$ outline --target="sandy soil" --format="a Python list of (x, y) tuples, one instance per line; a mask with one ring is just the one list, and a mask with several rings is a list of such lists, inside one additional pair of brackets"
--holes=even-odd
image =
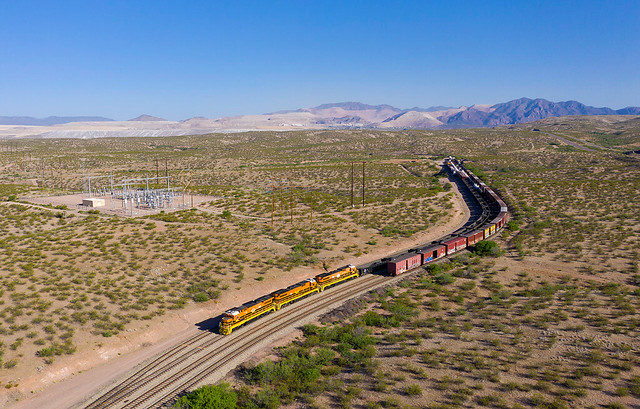
[[(119, 381), (138, 365), (175, 345), (183, 342), (207, 326), (207, 320), (241, 303), (317, 274), (317, 270), (310, 268), (297, 268), (289, 272), (278, 275), (269, 275), (268, 280), (243, 283), (243, 288), (226, 290), (218, 300), (200, 304), (193, 304), (178, 312), (168, 312), (160, 320), (135, 328), (129, 328), (115, 337), (105, 339), (102, 346), (78, 352), (72, 356), (61, 358), (46, 368), (37, 376), (21, 380), (18, 388), (0, 392), (0, 405), (18, 401), (13, 407), (21, 409), (36, 408), (67, 408), (77, 405), (99, 391)], [(383, 257), (391, 252), (410, 248), (437, 238), (462, 226), (470, 214), (455, 184), (453, 184), (456, 199), (446, 222), (429, 231), (419, 233), (408, 239), (398, 240), (360, 257), (347, 260), (341, 263), (363, 264)], [(32, 199), (32, 201), (48, 204), (65, 204), (70, 207), (81, 199), (80, 195), (59, 197), (60, 202), (53, 203), (51, 198)], [(197, 203), (205, 201), (203, 196)]]

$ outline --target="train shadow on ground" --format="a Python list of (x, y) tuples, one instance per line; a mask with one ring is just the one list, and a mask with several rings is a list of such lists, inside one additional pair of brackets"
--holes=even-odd
[(196, 327), (201, 330), (204, 331), (217, 332), (222, 316), (222, 314), (218, 315), (219, 316), (209, 318), (203, 321), (196, 323)]

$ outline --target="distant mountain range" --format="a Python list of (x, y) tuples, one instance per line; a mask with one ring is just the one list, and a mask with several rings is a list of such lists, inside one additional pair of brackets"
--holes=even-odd
[(478, 127), (488, 127), (529, 122), (552, 117), (575, 115), (640, 115), (640, 107), (629, 107), (617, 110), (609, 108), (598, 108), (585, 105), (576, 101), (554, 102), (543, 99), (523, 98), (493, 105), (474, 105), (469, 107), (463, 106), (457, 108), (438, 106), (438, 107), (401, 109), (388, 105), (378, 105), (374, 106), (353, 102), (326, 104), (313, 108), (280, 112), (284, 114), (296, 112), (308, 112), (320, 117), (319, 123), (325, 124), (379, 128), (404, 129), (408, 128), (425, 129), (444, 129)]
[(158, 121), (168, 121), (165, 119), (145, 114), (143, 114), (133, 119), (129, 119), (129, 121), (147, 122)]
[(112, 119), (96, 116), (85, 116), (65, 117), (51, 116), (44, 118), (39, 118), (24, 116), (0, 116), (0, 125), (13, 125), (36, 126), (49, 126), (69, 123), (74, 122), (98, 122), (115, 121)]
[(576, 115), (640, 115), (640, 107), (629, 107), (617, 110), (587, 106), (576, 101), (554, 102), (543, 99), (522, 98), (492, 105), (478, 105), (455, 107), (436, 106), (427, 108), (414, 107), (405, 110), (388, 105), (369, 105), (358, 102), (348, 102), (324, 104), (311, 108), (281, 111), (260, 115), (245, 115), (213, 119), (198, 117), (176, 122), (144, 114), (128, 121), (115, 121), (102, 117), (51, 117), (40, 119), (29, 117), (0, 117), (0, 125), (41, 125), (35, 127), (6, 129), (0, 133), (0, 137), (21, 137), (25, 136), (87, 138), (102, 137), (183, 135), (213, 132), (232, 132), (254, 130), (335, 129), (445, 129), (485, 127), (525, 123), (552, 117)]
[[(322, 125), (328, 127), (402, 129), (445, 129), (479, 127), (488, 127), (529, 122), (552, 117), (575, 115), (640, 115), (640, 107), (629, 107), (617, 110), (609, 108), (598, 108), (585, 105), (576, 101), (554, 102), (543, 99), (521, 98), (507, 102), (491, 105), (474, 105), (469, 107), (463, 106), (457, 108), (440, 106), (425, 108), (416, 107), (408, 109), (402, 109), (387, 105), (369, 105), (357, 102), (349, 102), (325, 104), (312, 108), (307, 108), (289, 111), (281, 111), (263, 115), (267, 117), (277, 115), (279, 120), (283, 120), (283, 116), (306, 113), (314, 118), (304, 118), (309, 121), (308, 125)], [(247, 116), (232, 117), (241, 124)], [(232, 118), (223, 118), (228, 124)], [(253, 115), (252, 120), (257, 121), (257, 117)], [(294, 118), (300, 122), (299, 115)]]

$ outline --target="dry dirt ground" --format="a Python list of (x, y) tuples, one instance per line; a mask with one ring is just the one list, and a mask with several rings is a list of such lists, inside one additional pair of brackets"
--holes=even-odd
[[(162, 317), (137, 328), (132, 328), (114, 337), (105, 339), (100, 347), (94, 347), (59, 359), (36, 376), (20, 379), (18, 388), (1, 392), (5, 403), (17, 409), (48, 407), (63, 408), (79, 403), (96, 391), (118, 380), (137, 365), (200, 331), (196, 324), (218, 315), (227, 309), (318, 273), (313, 268), (296, 268), (292, 271), (276, 275), (270, 275), (262, 282), (255, 281), (243, 285), (241, 290), (229, 289), (218, 300), (191, 305), (182, 310), (168, 313)], [(464, 224), (469, 212), (454, 184), (455, 199), (452, 208), (447, 211), (450, 217), (430, 230), (417, 233), (410, 238), (395, 240), (367, 254), (347, 260), (343, 263), (361, 264), (378, 259), (392, 252), (413, 247), (417, 245), (440, 237)], [(38, 203), (56, 205), (63, 204), (69, 207), (81, 200), (81, 196), (39, 198)], [(198, 195), (196, 203), (203, 203), (208, 198)], [(368, 237), (360, 237), (363, 243)]]

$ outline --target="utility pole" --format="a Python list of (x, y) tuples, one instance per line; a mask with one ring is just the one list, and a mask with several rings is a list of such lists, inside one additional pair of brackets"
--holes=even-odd
[(156, 169), (156, 183), (157, 183), (159, 176), (159, 163), (158, 158), (155, 159)]
[(271, 222), (271, 226), (273, 229), (274, 223), (274, 218), (275, 200), (275, 182), (273, 182), (272, 185), (271, 198), (272, 196), (272, 203)]
[(191, 207), (193, 210), (194, 205), (193, 192), (192, 175), (192, 171), (190, 169), (190, 180), (189, 185), (190, 183), (191, 202)]
[(354, 162), (351, 162), (351, 206), (353, 209), (354, 205)]
[(293, 224), (293, 190), (290, 185), (289, 187), (290, 193), (290, 204), (291, 220), (291, 224)]
[(167, 191), (169, 191), (170, 187), (168, 171), (168, 159), (165, 159), (165, 174), (167, 181)]
[(365, 205), (365, 162), (363, 162), (362, 165), (362, 202), (363, 208)]
[(313, 193), (311, 189), (309, 189), (310, 193), (310, 218), (311, 226), (313, 223)]

